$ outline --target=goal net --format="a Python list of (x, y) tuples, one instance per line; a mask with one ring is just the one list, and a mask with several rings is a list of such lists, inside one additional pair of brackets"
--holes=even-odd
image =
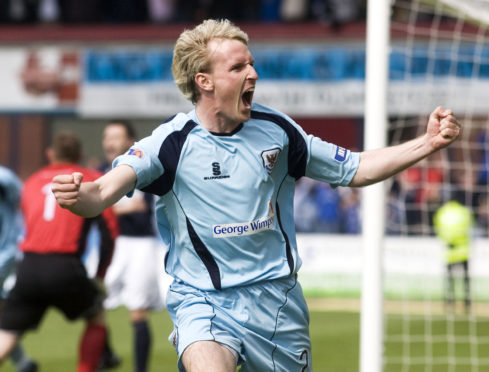
[[(463, 126), (462, 137), (447, 149), (433, 155), (387, 182), (387, 235), (384, 256), (384, 371), (408, 372), (417, 371), (481, 372), (489, 370), (489, 105), (489, 0), (392, 0), (391, 5), (390, 69), (388, 104), (389, 125), (388, 140), (390, 144), (396, 144), (424, 133), (428, 115), (437, 105), (452, 109)], [(475, 219), (468, 263), (468, 281), (464, 277), (463, 265), (453, 265), (453, 281), (448, 280), (447, 247), (436, 237), (433, 219), (436, 212), (443, 204), (455, 199), (472, 210)]]

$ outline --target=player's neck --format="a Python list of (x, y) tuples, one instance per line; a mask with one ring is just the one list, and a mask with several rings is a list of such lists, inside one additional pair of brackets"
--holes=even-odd
[(196, 105), (196, 114), (198, 119), (200, 123), (204, 128), (210, 132), (215, 133), (231, 133), (238, 127), (240, 123), (239, 121), (231, 120), (220, 114), (219, 110), (213, 110), (213, 109), (203, 105)]

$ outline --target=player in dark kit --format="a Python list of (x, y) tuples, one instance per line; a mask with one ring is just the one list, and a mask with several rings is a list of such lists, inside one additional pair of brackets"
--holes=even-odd
[(4, 360), (26, 330), (37, 328), (48, 307), (53, 306), (62, 311), (69, 320), (85, 318), (87, 325), (81, 339), (77, 372), (95, 372), (102, 351), (106, 335), (106, 328), (102, 303), (104, 295), (95, 280), (89, 278), (81, 260), (90, 227), (96, 223), (101, 234), (100, 245), (100, 260), (97, 270), (96, 277), (102, 281), (113, 252), (114, 241), (118, 233), (117, 220), (111, 208), (92, 218), (81, 218), (59, 207), (51, 191), (52, 176), (78, 171), (82, 172), (94, 181), (101, 173), (75, 165), (81, 159), (81, 144), (73, 134), (63, 133), (55, 137), (52, 146), (46, 151), (50, 164), (33, 174), (25, 181), (21, 205), (26, 227), (26, 236), (21, 248), (24, 253), (24, 260), (19, 264), (15, 286), (9, 295), (0, 319), (0, 361)]
[[(164, 304), (158, 283), (164, 271), (163, 256), (166, 249), (157, 239), (154, 217), (154, 202), (153, 195), (136, 190), (131, 198), (125, 197), (113, 206), (118, 219), (119, 229), (119, 235), (116, 240), (113, 259), (105, 277), (105, 284), (107, 291), (107, 298), (104, 303), (106, 309), (114, 309), (122, 305), (128, 308), (133, 331), (133, 348), (134, 372), (144, 372), (148, 370), (152, 340), (152, 334), (149, 321), (150, 311), (164, 308)], [(134, 128), (129, 121), (117, 119), (110, 121), (103, 131), (103, 147), (107, 162), (99, 169), (105, 173), (111, 169), (113, 160), (118, 156), (127, 152), (134, 142), (136, 137)], [(112, 368), (118, 360), (107, 342), (101, 367)]]

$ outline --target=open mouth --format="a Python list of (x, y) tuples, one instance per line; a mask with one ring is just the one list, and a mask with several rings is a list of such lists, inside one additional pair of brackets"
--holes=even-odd
[(254, 88), (251, 89), (246, 91), (242, 94), (242, 100), (246, 108), (247, 107), (251, 107), (254, 92)]

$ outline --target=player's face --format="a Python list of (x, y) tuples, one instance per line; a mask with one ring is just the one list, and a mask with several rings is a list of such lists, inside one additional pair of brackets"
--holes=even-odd
[(102, 143), (105, 154), (107, 161), (111, 163), (116, 157), (126, 152), (130, 147), (133, 143), (127, 135), (125, 128), (120, 125), (112, 124), (107, 126), (104, 130)]
[(214, 87), (214, 102), (217, 113), (220, 117), (233, 123), (239, 123), (247, 121), (250, 117), (252, 100), (256, 83), (258, 76), (254, 68), (254, 60), (247, 46), (243, 43), (237, 40), (223, 39), (215, 39), (210, 42), (208, 46), (211, 52), (211, 71), (209, 75)]

